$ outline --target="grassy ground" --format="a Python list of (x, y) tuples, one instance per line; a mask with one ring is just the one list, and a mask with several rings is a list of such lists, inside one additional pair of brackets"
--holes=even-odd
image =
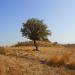
[(32, 46), (22, 46), (18, 47), (12, 47), (0, 48), (0, 75), (75, 75), (75, 50), (74, 52), (75, 48), (71, 48), (67, 47), (67, 48), (63, 46), (59, 46), (45, 47), (39, 47), (39, 51), (33, 51), (34, 47)]

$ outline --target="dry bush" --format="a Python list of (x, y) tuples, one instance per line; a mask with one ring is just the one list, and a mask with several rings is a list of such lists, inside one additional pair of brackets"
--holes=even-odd
[(53, 65), (58, 66), (62, 65), (65, 66), (69, 64), (70, 64), (70, 59), (69, 61), (71, 54), (72, 53), (65, 53), (62, 55), (54, 55), (47, 60), (48, 65)]
[(66, 67), (66, 68), (75, 70), (75, 62), (70, 62), (70, 63), (65, 65)]
[(52, 65), (57, 66), (64, 64), (64, 60), (63, 60), (62, 56), (59, 56), (55, 55), (51, 57), (49, 57), (51, 58), (47, 60), (48, 65)]
[(53, 45), (58, 45), (58, 42), (53, 42)]
[(0, 47), (0, 54), (5, 54), (5, 50), (4, 47)]
[(11, 47), (14, 47), (25, 46), (33, 46), (33, 41), (30, 41), (26, 42), (19, 42), (16, 44)]

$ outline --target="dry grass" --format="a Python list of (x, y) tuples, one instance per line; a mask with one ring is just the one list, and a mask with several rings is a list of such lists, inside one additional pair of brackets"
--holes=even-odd
[(4, 47), (0, 47), (0, 54), (5, 54), (5, 50)]
[(74, 48), (66, 48), (63, 46), (59, 46), (43, 47), (39, 47), (40, 52), (39, 50), (39, 52), (35, 51), (33, 51), (33, 48), (35, 47), (31, 46), (30, 47), (28, 46), (23, 47), (25, 46), (20, 47), (22, 46), (18, 47), (5, 47), (7, 48), (1, 50), (4, 50), (4, 53), (0, 53), (0, 75), (75, 75), (75, 56), (74, 58), (75, 53)]
[(50, 64), (53, 65), (51, 64), (58, 66), (70, 64), (69, 62), (70, 60), (69, 61), (70, 56), (65, 54), (63, 55), (54, 55), (51, 57), (49, 57), (51, 58), (47, 60), (48, 64)]

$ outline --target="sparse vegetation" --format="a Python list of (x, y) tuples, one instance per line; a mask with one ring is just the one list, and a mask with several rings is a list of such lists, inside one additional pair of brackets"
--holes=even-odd
[(31, 46), (25, 46), (13, 47), (9, 47), (5, 48), (6, 55), (2, 54), (4, 55), (0, 55), (0, 75), (5, 75), (3, 74), (12, 75), (51, 75), (49, 74), (54, 75), (74, 75), (75, 73), (75, 61), (74, 63), (75, 58), (74, 57), (73, 62), (71, 59), (74, 52), (71, 52), (71, 50), (69, 50), (65, 47), (61, 46), (60, 48), (57, 44), (57, 48), (56, 46), (54, 47), (55, 46), (47, 47), (40, 47), (39, 46), (40, 50), (39, 52), (34, 52), (32, 49), (34, 48)]
[[(33, 46), (17, 46), (2, 48), (1, 46), (0, 49), (3, 50), (4, 48), (4, 53), (0, 53), (0, 75), (7, 75), (5, 74), (10, 75), (51, 75), (49, 74), (53, 75), (57, 75), (55, 74), (62, 75), (75, 75), (75, 59), (74, 57), (75, 53), (74, 48), (68, 47), (68, 48), (64, 46), (60, 46), (59, 48), (59, 45), (55, 45), (51, 46), (39, 46), (40, 50), (41, 51), (35, 52), (33, 50)], [(47, 42), (41, 42), (39, 43), (47, 44)], [(51, 45), (51, 42), (50, 43)]]

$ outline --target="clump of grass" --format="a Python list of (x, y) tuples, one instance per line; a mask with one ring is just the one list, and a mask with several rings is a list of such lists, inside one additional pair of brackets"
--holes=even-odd
[(50, 65), (55, 66), (59, 66), (64, 64), (64, 60), (63, 60), (62, 56), (53, 55), (55, 56), (51, 57), (48, 61), (47, 59), (47, 64)]
[(49, 65), (58, 66), (65, 66), (69, 64), (69, 61), (71, 53), (65, 53), (62, 55), (55, 55), (51, 57), (47, 60), (47, 64)]
[(4, 47), (0, 47), (0, 54), (5, 54), (5, 50)]
[(65, 65), (66, 68), (73, 70), (75, 70), (75, 61), (74, 63), (70, 63)]

